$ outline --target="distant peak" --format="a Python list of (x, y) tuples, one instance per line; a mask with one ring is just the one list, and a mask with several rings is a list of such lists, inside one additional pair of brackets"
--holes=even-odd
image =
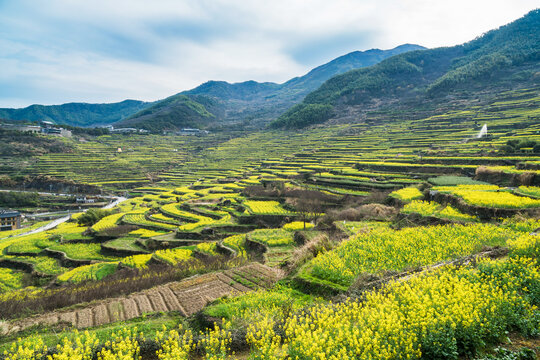
[(399, 45), (392, 49), (391, 50), (406, 48), (413, 48), (424, 49), (428, 49), (425, 47), (420, 45), (414, 44), (407, 43)]
[(393, 52), (395, 51), (404, 52), (404, 50), (410, 51), (413, 50), (423, 50), (428, 48), (423, 46), (414, 44), (410, 44), (406, 43), (408, 44), (403, 44), (395, 47), (391, 49), (384, 49), (374, 48), (366, 50), (358, 50), (350, 52), (333, 60), (335, 60), (351, 56), (369, 55), (376, 53)]

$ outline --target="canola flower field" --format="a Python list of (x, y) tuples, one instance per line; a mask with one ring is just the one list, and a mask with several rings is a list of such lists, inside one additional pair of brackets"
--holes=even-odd
[[(157, 332), (154, 339), (145, 339), (144, 334), (130, 329), (122, 329), (99, 347), (98, 358), (117, 359), (137, 359), (141, 355), (141, 344), (151, 340), (156, 344), (155, 356), (161, 359), (187, 359), (201, 352), (206, 359), (221, 359), (232, 358), (231, 344), (233, 335), (232, 324), (243, 319), (250, 321), (245, 338), (251, 346), (250, 357), (267, 359), (354, 359), (361, 358), (386, 359), (455, 358), (464, 353), (472, 353), (487, 342), (495, 341), (512, 329), (527, 335), (538, 336), (539, 327), (538, 310), (540, 273), (538, 255), (539, 241), (535, 236), (524, 235), (511, 242), (511, 255), (505, 260), (484, 260), (475, 267), (449, 267), (422, 274), (403, 282), (390, 283), (382, 290), (370, 293), (361, 301), (350, 299), (337, 304), (320, 303), (301, 296), (285, 317), (283, 312), (278, 310), (282, 304), (291, 298), (290, 290), (262, 293), (258, 292), (229, 301), (224, 301), (207, 310), (213, 314), (226, 314), (231, 318), (203, 332), (197, 333), (182, 326)], [(75, 333), (64, 338), (54, 349), (49, 349), (40, 337), (21, 338), (3, 352), (6, 359), (27, 359), (38, 358), (49, 351), (51, 358), (64, 359), (76, 357), (87, 358), (92, 356), (100, 343), (96, 335), (90, 332)], [(255, 304), (263, 305), (255, 314)]]
[(290, 212), (282, 208), (280, 204), (276, 201), (258, 201), (248, 200), (243, 203), (248, 209), (251, 213), (256, 214), (275, 215), (289, 214)]
[(398, 231), (389, 229), (361, 233), (352, 237), (333, 250), (315, 257), (306, 267), (307, 275), (344, 286), (351, 285), (355, 278), (362, 272), (377, 273), (388, 270), (399, 271), (435, 263), (474, 253), (487, 246), (503, 246), (506, 242), (518, 237), (520, 233), (488, 224), (476, 225), (450, 225), (428, 227), (406, 228)]
[(535, 199), (524, 196), (518, 196), (513, 194), (508, 191), (497, 186), (483, 185), (459, 185), (455, 187), (434, 187), (434, 190), (455, 195), (461, 198), (466, 202), (473, 205), (498, 208), (515, 208), (519, 209), (528, 208), (535, 208), (540, 206), (540, 199)]
[(408, 187), (398, 190), (397, 190), (391, 193), (390, 196), (406, 202), (409, 202), (415, 200), (422, 199), (424, 196), (417, 187)]
[(435, 202), (426, 201), (418, 200), (414, 200), (404, 206), (401, 210), (402, 213), (407, 214), (415, 213), (424, 216), (430, 216), (439, 217), (444, 219), (467, 222), (472, 221), (477, 221), (477, 218), (473, 215), (464, 214), (450, 205), (442, 206)]

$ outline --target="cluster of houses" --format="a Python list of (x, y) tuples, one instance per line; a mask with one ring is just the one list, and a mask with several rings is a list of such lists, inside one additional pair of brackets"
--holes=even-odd
[(163, 135), (168, 135), (189, 136), (205, 136), (209, 134), (209, 131), (195, 128), (183, 128), (177, 131), (169, 130), (165, 130), (163, 131)]
[(148, 130), (133, 128), (114, 128), (114, 126), (112, 125), (106, 125), (100, 127), (103, 128), (107, 129), (112, 133), (136, 133), (145, 134), (150, 132)]
[(72, 133), (71, 131), (58, 126), (53, 123), (49, 121), (42, 121), (37, 125), (10, 124), (8, 123), (4, 124), (0, 124), (0, 128), (7, 130), (21, 131), (24, 132), (41, 133), (50, 135), (54, 135), (66, 137), (71, 137)]
[(97, 199), (96, 197), (78, 196), (76, 198), (76, 203), (81, 204), (91, 204), (95, 203)]
[[(24, 132), (41, 133), (51, 135), (56, 135), (66, 137), (72, 137), (72, 132), (57, 125), (49, 121), (40, 121), (39, 125), (34, 125), (14, 124), (6, 123), (0, 124), (0, 129), (20, 131)], [(209, 131), (195, 128), (184, 128), (178, 131), (164, 131), (163, 134), (166, 135), (193, 136), (205, 136), (209, 134)], [(129, 134), (146, 134), (150, 132), (144, 129), (132, 128), (116, 128), (112, 125), (100, 126), (107, 129), (112, 133)]]
[(196, 128), (184, 128), (177, 132), (176, 131), (176, 135), (187, 136), (204, 136), (209, 134), (209, 131), (205, 130), (201, 130)]
[[(209, 134), (208, 131), (195, 128), (184, 128), (178, 131), (163, 131), (163, 135), (170, 135), (191, 136), (204, 136)], [(145, 134), (149, 132), (148, 130), (133, 128), (116, 128), (112, 125), (101, 126), (107, 129), (112, 133), (136, 133)]]

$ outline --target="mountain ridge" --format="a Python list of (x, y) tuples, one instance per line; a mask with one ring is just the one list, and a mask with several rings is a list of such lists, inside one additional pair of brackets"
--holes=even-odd
[(326, 63), (314, 68), (304, 75), (290, 79), (282, 83), (266, 82), (259, 82), (252, 80), (234, 83), (223, 81), (210, 80), (193, 89), (181, 92), (181, 94), (193, 94), (219, 97), (223, 99), (228, 98), (223, 94), (218, 93), (218, 89), (224, 91), (226, 87), (231, 93), (234, 89), (251, 90), (249, 95), (268, 92), (277, 91), (286, 88), (292, 88), (298, 84), (308, 81), (314, 82), (311, 86), (302, 90), (307, 91), (311, 88), (315, 88), (324, 82), (321, 78), (325, 79), (329, 78), (337, 73), (342, 73), (357, 68), (370, 66), (391, 56), (404, 52), (415, 50), (422, 50), (427, 49), (421, 46), (412, 44), (403, 44), (391, 49), (386, 50), (376, 49), (371, 49), (364, 51), (354, 51), (338, 57)]
[[(185, 113), (184, 109), (175, 109), (177, 105), (184, 106), (181, 102), (170, 101), (173, 97), (187, 96), (196, 101), (192, 96), (197, 96), (205, 101), (214, 101), (221, 109), (214, 107), (216, 123), (212, 124), (199, 116), (200, 126), (227, 126), (226, 123), (239, 124), (244, 127), (262, 128), (270, 121), (278, 116), (290, 106), (302, 100), (304, 96), (321, 85), (325, 80), (336, 74), (361, 67), (369, 66), (398, 53), (426, 48), (412, 44), (404, 44), (388, 50), (372, 49), (365, 51), (355, 51), (341, 56), (311, 70), (303, 76), (293, 78), (281, 84), (266, 82), (261, 83), (251, 80), (243, 82), (234, 83), (212, 80), (204, 83), (193, 89), (181, 92), (162, 101), (158, 101), (151, 107), (155, 109), (155, 116), (151, 120), (155, 123), (163, 123), (171, 128), (171, 113)], [(129, 119), (122, 121), (121, 125), (129, 124), (156, 131), (156, 125), (148, 124), (149, 118), (134, 114)], [(195, 117), (190, 117), (184, 121), (179, 117), (175, 127), (192, 126), (196, 121)], [(175, 105), (171, 108), (163, 104), (168, 101)]]
[(301, 101), (304, 96), (321, 85), (326, 80), (334, 75), (363, 66), (369, 66), (397, 53), (424, 48), (418, 45), (404, 44), (388, 50), (372, 49), (364, 51), (354, 51), (336, 58), (311, 70), (307, 73), (280, 84), (271, 82), (259, 82), (252, 80), (235, 83), (213, 80), (208, 81), (192, 89), (184, 91), (155, 102), (146, 102), (134, 100), (125, 100), (121, 102), (104, 104), (70, 103), (59, 105), (33, 105), (20, 109), (0, 108), (0, 117), (9, 120), (52, 121), (59, 124), (79, 126), (90, 126), (112, 124), (116, 126), (134, 126), (156, 131), (186, 127), (194, 127), (223, 126), (219, 123), (244, 123), (255, 122), (259, 128), (264, 126), (266, 122), (277, 117), (294, 103)]
[[(151, 102), (146, 102), (135, 100), (128, 99), (115, 103), (103, 103), (97, 104), (81, 102), (72, 102), (59, 105), (42, 105), (36, 104), (23, 108), (0, 108), (0, 118), (16, 121), (51, 121), (55, 123), (64, 125), (81, 126), (103, 125), (119, 121), (135, 112), (142, 110), (152, 104)], [(95, 120), (100, 118), (100, 122)]]
[(477, 100), (477, 92), (487, 93), (539, 83), (540, 37), (540, 10), (533, 10), (523, 17), (484, 34), (462, 45), (402, 53), (384, 60), (372, 67), (357, 69), (330, 78), (316, 90), (307, 95), (302, 102), (294, 106), (271, 123), (271, 127), (299, 128), (324, 122), (331, 119), (350, 118), (361, 118), (363, 113), (387, 107), (396, 109), (402, 106), (402, 110), (425, 106), (448, 105), (445, 99), (458, 97), (464, 100)]

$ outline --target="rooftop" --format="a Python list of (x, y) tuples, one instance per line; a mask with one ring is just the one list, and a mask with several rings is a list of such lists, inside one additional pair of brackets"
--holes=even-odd
[(17, 211), (8, 209), (0, 209), (0, 218), (9, 217), (18, 216), (21, 214)]

